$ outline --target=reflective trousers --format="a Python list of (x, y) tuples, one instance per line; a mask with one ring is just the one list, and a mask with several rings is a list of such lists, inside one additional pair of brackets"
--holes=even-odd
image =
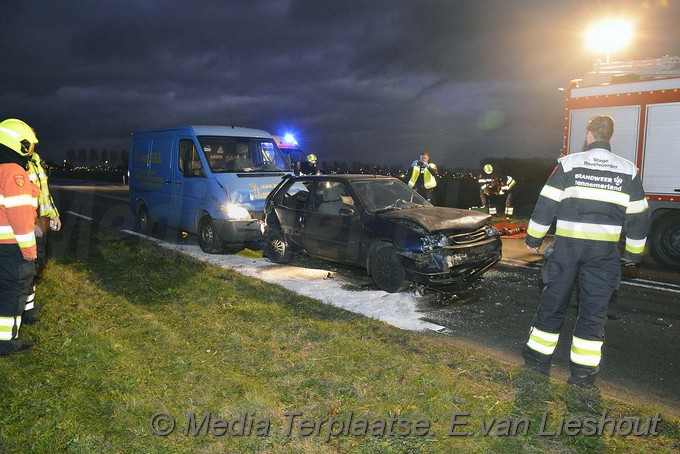
[(617, 243), (599, 241), (577, 240), (561, 237), (555, 237), (554, 247), (551, 254), (546, 258), (541, 271), (543, 286), (538, 309), (534, 319), (528, 343), (529, 352), (541, 362), (550, 361), (558, 340), (575, 282), (579, 279), (580, 294), (578, 315), (572, 338), (570, 365), (572, 374), (582, 377), (598, 373), (604, 339), (607, 310), (613, 292), (619, 288), (621, 273), (620, 255)]
[(21, 316), (24, 310), (31, 282), (36, 273), (34, 260), (24, 260), (20, 248), (15, 244), (0, 244), (0, 353), (10, 353), (21, 347), (21, 342), (18, 338), (18, 334), (21, 323)]

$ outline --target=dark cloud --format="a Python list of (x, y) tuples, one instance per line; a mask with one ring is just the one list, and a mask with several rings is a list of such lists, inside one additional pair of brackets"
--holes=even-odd
[(0, 47), (0, 116), (23, 118), (37, 129), (44, 155), (62, 155), (68, 148), (127, 148), (130, 134), (134, 130), (188, 123), (229, 124), (229, 111), (234, 123), (280, 133), (287, 129), (297, 131), (302, 142), (324, 160), (358, 160), (407, 165), (422, 149), (428, 149), (438, 163), (454, 166), (474, 166), (484, 155), (555, 156), (561, 145), (563, 97), (557, 89), (589, 70), (596, 55), (583, 49), (583, 34), (590, 23), (614, 13), (636, 19), (637, 41), (619, 57), (635, 59), (680, 54), (676, 26), (680, 11), (677, 1), (579, 1), (497, 0), (464, 1), (348, 0), (342, 2), (306, 0), (178, 1), (75, 1), (48, 2), (24, 0), (3, 5)]

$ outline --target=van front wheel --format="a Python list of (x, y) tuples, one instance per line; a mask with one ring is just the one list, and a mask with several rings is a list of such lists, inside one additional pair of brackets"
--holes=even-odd
[(220, 236), (213, 220), (209, 217), (202, 220), (199, 226), (198, 235), (198, 241), (201, 248), (205, 253), (214, 254), (218, 254), (223, 252), (225, 248), (225, 244), (223, 240)]

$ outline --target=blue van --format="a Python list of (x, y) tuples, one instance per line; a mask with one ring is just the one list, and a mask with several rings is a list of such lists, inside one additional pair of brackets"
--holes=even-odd
[(200, 247), (207, 253), (222, 253), (228, 244), (262, 240), (261, 220), (266, 197), (289, 171), (288, 165), (271, 135), (267, 131), (238, 127), (192, 125), (133, 133), (131, 143), (129, 189), (131, 207), (136, 214), (139, 230), (146, 234), (152, 233), (159, 222), (197, 235)]

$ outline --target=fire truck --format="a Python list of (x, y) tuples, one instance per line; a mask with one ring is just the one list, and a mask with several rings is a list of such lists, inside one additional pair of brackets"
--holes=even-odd
[(613, 152), (635, 163), (639, 169), (651, 212), (651, 222), (648, 243), (652, 255), (658, 263), (674, 268), (680, 268), (680, 57), (665, 57), (658, 59), (598, 64), (582, 79), (572, 80), (566, 94), (563, 154), (579, 152), (584, 149), (586, 123), (592, 116), (603, 114), (611, 116), (615, 122), (615, 131), (611, 143)]

